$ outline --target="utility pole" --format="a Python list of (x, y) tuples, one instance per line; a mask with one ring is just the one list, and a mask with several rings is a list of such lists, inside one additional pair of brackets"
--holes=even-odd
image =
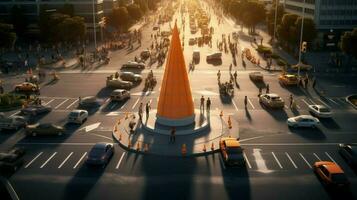
[(275, 0), (276, 7), (275, 8), (275, 14), (274, 27), (273, 40), (273, 44), (275, 47), (276, 37), (276, 30), (277, 18), (278, 6), (279, 0)]
[(299, 50), (299, 54), (298, 69), (298, 77), (300, 80), (300, 74), (301, 60), (302, 54), (302, 50), (301, 46), (302, 48), (303, 32), (304, 23), (305, 13), (305, 6), (306, 0), (304, 0), (303, 5), (302, 21), (300, 35)]
[(95, 6), (94, 1), (96, 0), (92, 0), (93, 15), (93, 28), (94, 40), (95, 52), (97, 48), (96, 31), (96, 25), (95, 10)]

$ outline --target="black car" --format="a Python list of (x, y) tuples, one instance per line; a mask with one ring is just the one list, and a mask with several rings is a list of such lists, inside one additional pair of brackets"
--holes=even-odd
[(0, 168), (1, 172), (13, 172), (17, 171), (20, 166), (24, 163), (23, 156), (25, 154), (25, 150), (22, 148), (16, 147), (7, 152), (1, 152), (0, 155)]
[(27, 107), (22, 109), (21, 112), (22, 114), (27, 115), (34, 116), (39, 115), (44, 113), (48, 113), (52, 111), (52, 108), (48, 106), (40, 105), (29, 105), (31, 106), (27, 106)]
[(357, 145), (347, 144), (339, 144), (339, 152), (343, 158), (344, 157), (346, 159), (347, 163), (351, 165), (352, 167), (357, 168)]
[(87, 158), (86, 163), (92, 165), (106, 165), (110, 160), (114, 153), (114, 145), (111, 143), (107, 143), (101, 142), (95, 144), (89, 153)]

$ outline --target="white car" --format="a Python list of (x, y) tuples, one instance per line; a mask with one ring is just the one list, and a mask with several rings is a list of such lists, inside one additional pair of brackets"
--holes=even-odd
[(193, 55), (193, 60), (195, 60), (199, 61), (200, 59), (200, 51), (199, 50), (194, 50), (193, 53), (192, 57)]
[(259, 96), (259, 102), (266, 106), (270, 108), (277, 108), (281, 109), (284, 108), (285, 103), (283, 99), (278, 95), (273, 93), (268, 93), (270, 94), (263, 94)]
[(68, 123), (71, 123), (82, 124), (87, 120), (88, 116), (88, 112), (85, 110), (75, 110), (71, 111), (68, 117)]
[(319, 123), (319, 120), (316, 118), (310, 115), (299, 115), (299, 116), (288, 118), (287, 122), (288, 126), (293, 127), (308, 127), (312, 128), (316, 127)]
[(332, 113), (332, 111), (328, 108), (326, 106), (320, 105), (309, 105), (308, 108), (311, 114), (317, 117), (322, 118), (327, 118), (331, 117)]
[(112, 101), (122, 101), (130, 98), (130, 92), (126, 90), (122, 89), (117, 89), (113, 91), (110, 96)]
[(122, 65), (122, 68), (131, 68), (140, 69), (144, 69), (146, 67), (144, 63), (141, 63), (133, 61), (128, 61), (127, 63)]

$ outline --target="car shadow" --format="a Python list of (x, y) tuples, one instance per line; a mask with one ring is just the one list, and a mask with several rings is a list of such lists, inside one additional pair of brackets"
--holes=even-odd
[(103, 107), (101, 111), (105, 113), (107, 112), (111, 112), (112, 111), (117, 110), (123, 106), (128, 100), (127, 98), (126, 100), (122, 101), (110, 101), (104, 108)]
[(101, 89), (96, 95), (97, 98), (101, 98), (101, 99), (109, 97), (111, 93), (114, 89), (109, 87), (105, 87)]
[(59, 199), (87, 199), (90, 192), (97, 183), (103, 174), (105, 170), (105, 168), (100, 167), (88, 166), (84, 163), (73, 176), (65, 187), (64, 189), (63, 196), (63, 197)]
[(289, 127), (290, 132), (294, 134), (298, 135), (306, 139), (311, 140), (325, 140), (326, 138), (325, 134), (318, 128), (297, 128)]
[(334, 130), (342, 128), (336, 123), (336, 121), (332, 118), (319, 118), (320, 123), (325, 127), (328, 129), (334, 129)]
[(231, 97), (227, 95), (220, 95), (220, 99), (223, 105), (224, 104), (232, 104), (232, 97)]
[(283, 88), (289, 92), (290, 93), (296, 96), (300, 96), (305, 95), (305, 92), (298, 86), (285, 86), (279, 83), (281, 86)]
[(277, 109), (269, 108), (263, 104), (261, 103), (260, 102), (261, 107), (265, 109), (264, 110), (270, 114), (273, 118), (279, 121), (286, 121), (288, 117), (288, 116), (285, 110), (283, 109)]

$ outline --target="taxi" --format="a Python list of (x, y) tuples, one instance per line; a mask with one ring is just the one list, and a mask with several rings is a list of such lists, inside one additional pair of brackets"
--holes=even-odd
[(321, 180), (324, 184), (328, 186), (332, 186), (343, 187), (349, 185), (349, 182), (344, 172), (339, 165), (333, 162), (327, 161), (318, 161), (320, 162), (315, 162), (313, 166), (313, 169), (316, 174)]
[(39, 87), (35, 84), (28, 82), (24, 82), (15, 86), (15, 91), (18, 92), (35, 92), (39, 91)]
[(245, 160), (243, 154), (243, 150), (241, 147), (239, 140), (236, 138), (229, 137), (225, 137), (220, 139), (220, 150), (223, 160), (226, 165), (231, 165), (229, 166), (236, 165), (243, 165), (245, 164)]
[(281, 75), (280, 75), (278, 79), (280, 84), (284, 85), (285, 86), (294, 86), (298, 85), (298, 79), (296, 75), (290, 74), (283, 74)]

